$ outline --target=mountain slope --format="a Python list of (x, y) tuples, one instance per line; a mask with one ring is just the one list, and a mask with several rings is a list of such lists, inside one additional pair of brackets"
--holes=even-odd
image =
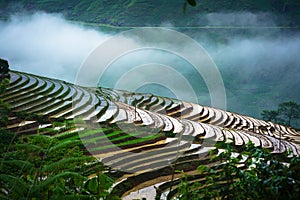
[(246, 11), (255, 13), (260, 12), (268, 12), (285, 18), (279, 22), (288, 25), (299, 25), (299, 18), (300, 14), (299, 10), (300, 6), (299, 2), (295, 0), (288, 1), (282, 0), (265, 0), (261, 1), (257, 0), (230, 1), (220, 0), (205, 0), (197, 1), (197, 7), (187, 7), (187, 12), (183, 13), (183, 8), (184, 0), (172, 1), (164, 0), (160, 1), (146, 0), (122, 0), (108, 1), (110, 0), (96, 1), (87, 0), (81, 1), (75, 1), (41, 0), (39, 1), (25, 0), (19, 1), (0, 1), (0, 6), (1, 10), (0, 15), (3, 19), (11, 13), (29, 11), (37, 11), (42, 10), (48, 12), (63, 13), (68, 19), (72, 20), (104, 24), (108, 24), (116, 26), (158, 26), (166, 22), (171, 23), (175, 26), (194, 26), (205, 25), (208, 23), (199, 19), (202, 14), (217, 12), (242, 12)]
[[(258, 148), (268, 148), (274, 153), (281, 153), (289, 151), (296, 155), (300, 155), (300, 133), (288, 127), (225, 111), (178, 100), (151, 95), (121, 91), (104, 88), (87, 88), (57, 80), (14, 71), (10, 71), (10, 85), (0, 97), (6, 103), (10, 104), (11, 110), (7, 129), (25, 137), (37, 133), (56, 137), (63, 141), (68, 140), (76, 142), (82, 142), (86, 152), (101, 160), (109, 169), (109, 173), (117, 179), (116, 187), (121, 195), (139, 185), (148, 181), (143, 187), (164, 182), (162, 176), (171, 180), (174, 162), (177, 169), (192, 173), (201, 164), (210, 163), (209, 149), (214, 149), (214, 145), (219, 142), (232, 142), (236, 147), (241, 148), (251, 141)], [(75, 126), (70, 127), (66, 126), (67, 120), (74, 120)]]

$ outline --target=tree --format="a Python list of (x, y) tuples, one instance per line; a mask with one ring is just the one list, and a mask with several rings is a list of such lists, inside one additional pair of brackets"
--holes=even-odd
[(241, 152), (234, 148), (234, 145), (226, 143), (219, 143), (218, 145), (225, 150), (219, 153), (212, 159), (220, 162), (218, 164), (209, 166), (205, 165), (200, 165), (198, 168), (199, 176), (198, 174), (199, 181), (188, 182), (190, 181), (185, 177), (178, 186), (178, 192), (176, 198), (181, 200), (196, 199), (234, 199), (238, 200), (247, 199), (300, 199), (300, 160), (299, 156), (290, 156), (286, 154), (281, 155), (282, 161), (290, 163), (287, 165), (281, 161), (276, 156), (271, 154), (269, 150), (255, 147), (253, 143), (250, 142)]
[(5, 78), (9, 78), (9, 73), (8, 75), (9, 70), (9, 66), (8, 61), (4, 60), (0, 58), (0, 78), (1, 80)]
[(261, 115), (263, 119), (263, 120), (270, 121), (278, 122), (278, 115), (279, 115), (278, 111), (274, 110), (269, 110), (271, 111), (267, 110), (263, 110), (261, 114)]
[(295, 102), (289, 101), (290, 102), (286, 102), (279, 104), (278, 113), (282, 116), (283, 116), (285, 120), (285, 124), (288, 126), (291, 126), (291, 123), (292, 121), (300, 118), (300, 105)]
[(295, 102), (290, 101), (288, 102), (284, 102), (280, 104), (279, 105), (277, 110), (263, 110), (263, 112), (261, 114), (263, 120), (270, 121), (277, 123), (283, 124), (289, 126), (293, 125), (295, 126), (298, 124), (294, 122), (300, 118), (300, 104), (298, 104)]
[(0, 73), (3, 74), (7, 74), (9, 70), (9, 68), (8, 61), (4, 60), (0, 58)]

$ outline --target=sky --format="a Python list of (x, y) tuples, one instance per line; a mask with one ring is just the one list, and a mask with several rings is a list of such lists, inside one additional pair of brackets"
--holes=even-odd
[[(226, 92), (227, 106), (229, 110), (255, 116), (263, 109), (275, 109), (280, 102), (291, 100), (300, 103), (300, 55), (300, 37), (299, 30), (285, 31), (276, 28), (276, 18), (268, 13), (212, 13), (205, 16), (199, 16), (199, 20), (205, 19), (210, 26), (223, 26), (228, 28), (213, 30), (203, 29), (186, 35), (198, 43), (212, 60), (221, 74)], [(50, 14), (41, 12), (28, 15), (12, 15), (8, 21), (0, 21), (0, 57), (8, 60), (11, 69), (63, 80), (74, 83), (82, 66), (93, 52), (100, 46), (111, 40), (115, 36), (110, 33), (90, 28), (68, 21), (60, 14)], [(172, 68), (190, 84), (198, 97), (199, 102), (210, 106), (211, 100), (211, 95), (204, 78), (197, 74), (189, 61), (173, 53), (160, 50), (145, 49), (138, 51), (129, 52), (114, 59), (110, 64), (104, 75), (100, 79), (100, 85), (107, 87), (115, 87), (116, 82), (125, 74), (136, 67), (153, 64), (164, 65)], [(174, 96), (174, 91), (166, 89), (166, 85), (162, 85), (157, 89), (140, 85), (139, 92), (153, 92), (163, 96)], [(110, 46), (106, 51), (98, 55), (100, 60), (108, 57), (114, 50), (129, 44), (125, 34), (116, 45)], [(182, 48), (181, 54), (188, 48), (184, 41), (179, 41), (174, 40), (174, 44)], [(159, 68), (154, 68), (153, 77), (157, 76), (164, 77)], [(130, 37), (133, 46), (137, 46), (140, 41)], [(260, 28), (234, 29), (238, 26), (258, 27)], [(178, 83), (170, 81), (169, 87), (178, 87)], [(190, 55), (197, 56), (194, 49), (189, 49)], [(120, 89), (128, 89), (125, 84), (119, 84)], [(189, 101), (191, 95), (185, 94), (184, 100)], [(145, 79), (151, 75), (139, 72)], [(173, 26), (169, 23), (165, 22), (169, 28)], [(157, 38), (157, 42), (164, 43)]]

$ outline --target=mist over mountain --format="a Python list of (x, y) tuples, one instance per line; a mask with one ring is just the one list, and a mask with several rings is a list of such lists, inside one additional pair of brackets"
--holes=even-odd
[(32, 15), (14, 15), (7, 21), (2, 21), (0, 24), (0, 42), (2, 46), (0, 51), (1, 57), (8, 59), (13, 69), (30, 73), (39, 74), (68, 81), (73, 83), (78, 68), (90, 51), (97, 46), (104, 40), (109, 37), (107, 34), (99, 32), (76, 25), (66, 21), (60, 14), (48, 14), (39, 12)]
[[(182, 2), (176, 4), (179, 10), (176, 16), (179, 18), (185, 16), (184, 20), (180, 23), (168, 16), (159, 19), (153, 18), (149, 21), (147, 16), (142, 24), (135, 19), (127, 20), (134, 13), (139, 14), (141, 10), (131, 13), (122, 20), (118, 21), (118, 17), (107, 18), (106, 23), (116, 25), (142, 25), (156, 25), (173, 29), (185, 34), (195, 40), (206, 50), (213, 60), (221, 73), (225, 86), (227, 98), (227, 108), (231, 111), (258, 117), (260, 112), (265, 109), (275, 109), (280, 102), (293, 100), (300, 103), (300, 82), (299, 78), (300, 70), (299, 62), (300, 40), (299, 30), (290, 19), (290, 15), (286, 16), (281, 15), (282, 10), (280, 5), (274, 6), (275, 12), (263, 11), (224, 11), (200, 13), (188, 8), (188, 15), (184, 15), (181, 10)], [(8, 60), (12, 69), (65, 80), (74, 83), (79, 68), (91, 52), (105, 41), (123, 30), (119, 29), (107, 31), (105, 27), (90, 26), (68, 21), (67, 19), (78, 19), (68, 11), (51, 10), (60, 13), (52, 14), (41, 12), (34, 12), (38, 7), (30, 9), (28, 14), (28, 5), (23, 1), (19, 3), (6, 5), (12, 10), (17, 11), (27, 10), (26, 12), (16, 12), (0, 22), (0, 56)], [(150, 50), (143, 50), (136, 52), (132, 52), (119, 58), (114, 61), (99, 82), (102, 87), (114, 87), (115, 82), (125, 73), (140, 65), (152, 63), (161, 63), (172, 67), (188, 80), (196, 93), (200, 104), (211, 105), (210, 96), (204, 81), (201, 76), (197, 75), (190, 64), (178, 57), (166, 52)], [(149, 85), (140, 87), (138, 92), (151, 92), (158, 95), (174, 97), (171, 91), (158, 85)], [(177, 27), (183, 24), (187, 26), (198, 25), (205, 25), (199, 28)], [(291, 27), (280, 27), (286, 18)], [(160, 75), (160, 71), (153, 71), (153, 75)], [(80, 17), (86, 16), (94, 14), (83, 13)], [(191, 100), (188, 93), (184, 100)], [(6, 12), (2, 11), (2, 16), (8, 16)], [(100, 15), (101, 23), (106, 22)], [(117, 89), (127, 89), (125, 85)], [(115, 19), (115, 24), (111, 23), (111, 19)], [(117, 11), (120, 6), (115, 3)], [(162, 4), (167, 4), (164, 0)], [(191, 13), (194, 17), (189, 17)]]

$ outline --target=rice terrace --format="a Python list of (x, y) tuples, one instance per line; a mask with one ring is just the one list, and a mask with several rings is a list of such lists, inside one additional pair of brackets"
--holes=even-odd
[[(156, 1), (122, 0), (114, 1), (23, 1), (0, 2), (0, 125), (0, 199), (31, 199), (104, 199), (108, 200), (195, 199), (300, 199), (300, 103), (299, 61), (300, 39), (299, 34), (300, 4), (296, 1), (273, 0), (269, 1), (215, 1), (195, 0), (161, 1), (161, 5)], [(52, 13), (64, 13), (62, 17)], [(213, 105), (228, 105), (223, 108)], [(199, 63), (205, 67), (197, 69)]]

